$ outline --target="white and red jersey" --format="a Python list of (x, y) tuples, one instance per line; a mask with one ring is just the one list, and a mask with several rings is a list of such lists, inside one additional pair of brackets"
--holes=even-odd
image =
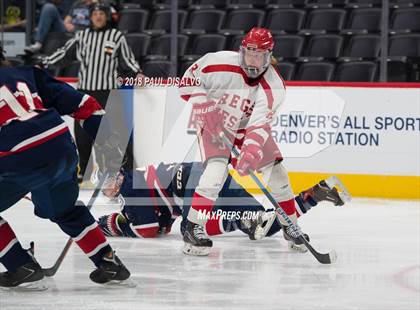
[(262, 146), (270, 135), (271, 124), (285, 98), (285, 84), (277, 70), (271, 64), (264, 74), (256, 79), (249, 79), (239, 64), (239, 52), (226, 51), (207, 54), (194, 63), (184, 74), (184, 80), (191, 80), (195, 82), (180, 86), (181, 97), (192, 104), (210, 101), (215, 101), (222, 112), (224, 117), (224, 128), (233, 134), (242, 129), (246, 130), (247, 138), (245, 144), (258, 142)]

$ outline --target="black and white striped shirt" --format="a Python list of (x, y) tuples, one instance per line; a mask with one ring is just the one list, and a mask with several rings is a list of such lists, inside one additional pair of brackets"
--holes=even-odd
[(78, 75), (79, 80), (78, 85), (79, 89), (96, 91), (97, 90), (109, 90), (118, 88), (117, 79), (118, 76), (134, 75), (141, 72), (140, 67), (127, 43), (126, 39), (120, 31), (114, 28), (107, 28), (100, 30), (94, 30), (90, 28), (77, 32), (74, 38), (70, 39), (66, 44), (51, 55), (43, 59), (43, 64), (47, 67), (53, 65), (65, 66), (76, 58), (80, 63), (80, 69)]

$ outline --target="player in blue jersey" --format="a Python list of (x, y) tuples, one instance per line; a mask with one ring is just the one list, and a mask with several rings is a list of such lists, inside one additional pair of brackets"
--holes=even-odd
[[(191, 200), (194, 192), (204, 168), (201, 162), (190, 163), (150, 165), (146, 167), (120, 174), (117, 178), (110, 179), (104, 191), (105, 196), (119, 200), (122, 206), (122, 213), (114, 213), (100, 217), (99, 224), (104, 233), (109, 236), (118, 236), (151, 238), (170, 232), (174, 221), (179, 215), (184, 214), (184, 219), (181, 225), (181, 232), (184, 232), (186, 223), (185, 218), (188, 213)], [(273, 221), (269, 221), (275, 213), (266, 211), (262, 205), (229, 175), (216, 202), (216, 206), (206, 224), (204, 230), (207, 235), (217, 235), (227, 233), (239, 229), (246, 233), (252, 239), (261, 239), (264, 235), (271, 236), (282, 228), (276, 216)], [(295, 197), (298, 207), (298, 214), (302, 215), (321, 201), (329, 201), (337, 205), (343, 205), (344, 202), (336, 188), (329, 187), (325, 181), (321, 182)]]
[[(26, 66), (13, 68), (5, 66), (3, 54), (0, 49), (0, 213), (10, 207), (31, 192), (35, 215), (48, 219), (57, 224), (65, 233), (71, 237), (97, 267), (90, 275), (91, 280), (98, 283), (104, 283), (116, 280), (121, 281), (129, 278), (130, 273), (117, 257), (87, 207), (76, 203), (79, 192), (76, 176), (77, 156), (76, 148), (69, 131), (61, 116), (68, 115), (83, 122), (84, 128), (91, 136), (95, 137), (104, 112), (96, 100), (75, 90), (70, 86), (53, 78), (39, 68)], [(7, 221), (0, 216), (0, 261), (8, 271), (0, 274), (0, 287), (12, 287), (39, 283), (45, 275), (30, 251), (24, 250)], [(103, 147), (115, 152), (106, 140), (99, 142)]]

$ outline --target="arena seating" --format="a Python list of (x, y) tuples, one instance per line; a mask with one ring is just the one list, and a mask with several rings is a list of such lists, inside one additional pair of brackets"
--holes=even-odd
[(296, 74), (296, 80), (313, 81), (330, 81), (333, 79), (335, 64), (330, 62), (308, 62), (300, 65), (297, 73)]
[[(294, 80), (353, 81), (377, 81), (379, 76), (379, 59), (381, 51), (381, 0), (187, 0), (183, 1), (179, 0), (178, 73), (180, 77), (192, 62), (206, 53), (222, 50), (238, 50), (243, 36), (252, 26), (263, 26), (272, 30), (276, 43), (273, 55), (279, 62), (277, 67), (287, 80)], [(142, 67), (161, 66), (156, 72), (161, 76), (168, 73), (167, 67), (170, 53), (171, 1), (159, 0), (128, 0), (123, 3), (118, 28), (125, 33), (128, 42)], [(413, 75), (413, 63), (418, 63), (420, 58), (420, 0), (391, 0), (389, 19), (389, 81), (409, 81)], [(51, 38), (52, 45), (62, 44), (63, 38)], [(155, 71), (148, 68), (149, 73)]]

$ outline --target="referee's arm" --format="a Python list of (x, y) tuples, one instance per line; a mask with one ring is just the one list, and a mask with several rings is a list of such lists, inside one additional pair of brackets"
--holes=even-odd
[(73, 38), (69, 40), (68, 40), (64, 46), (58, 49), (51, 55), (43, 58), (42, 61), (43, 66), (47, 68), (48, 67), (52, 65), (55, 65), (64, 66), (71, 63), (72, 61), (76, 59), (77, 36)]
[(128, 45), (126, 40), (124, 36), (122, 36), (119, 43), (117, 53), (118, 51), (119, 66), (118, 71), (126, 74), (135, 76), (136, 75), (142, 73), (142, 71), (138, 63), (135, 58), (133, 53)]

